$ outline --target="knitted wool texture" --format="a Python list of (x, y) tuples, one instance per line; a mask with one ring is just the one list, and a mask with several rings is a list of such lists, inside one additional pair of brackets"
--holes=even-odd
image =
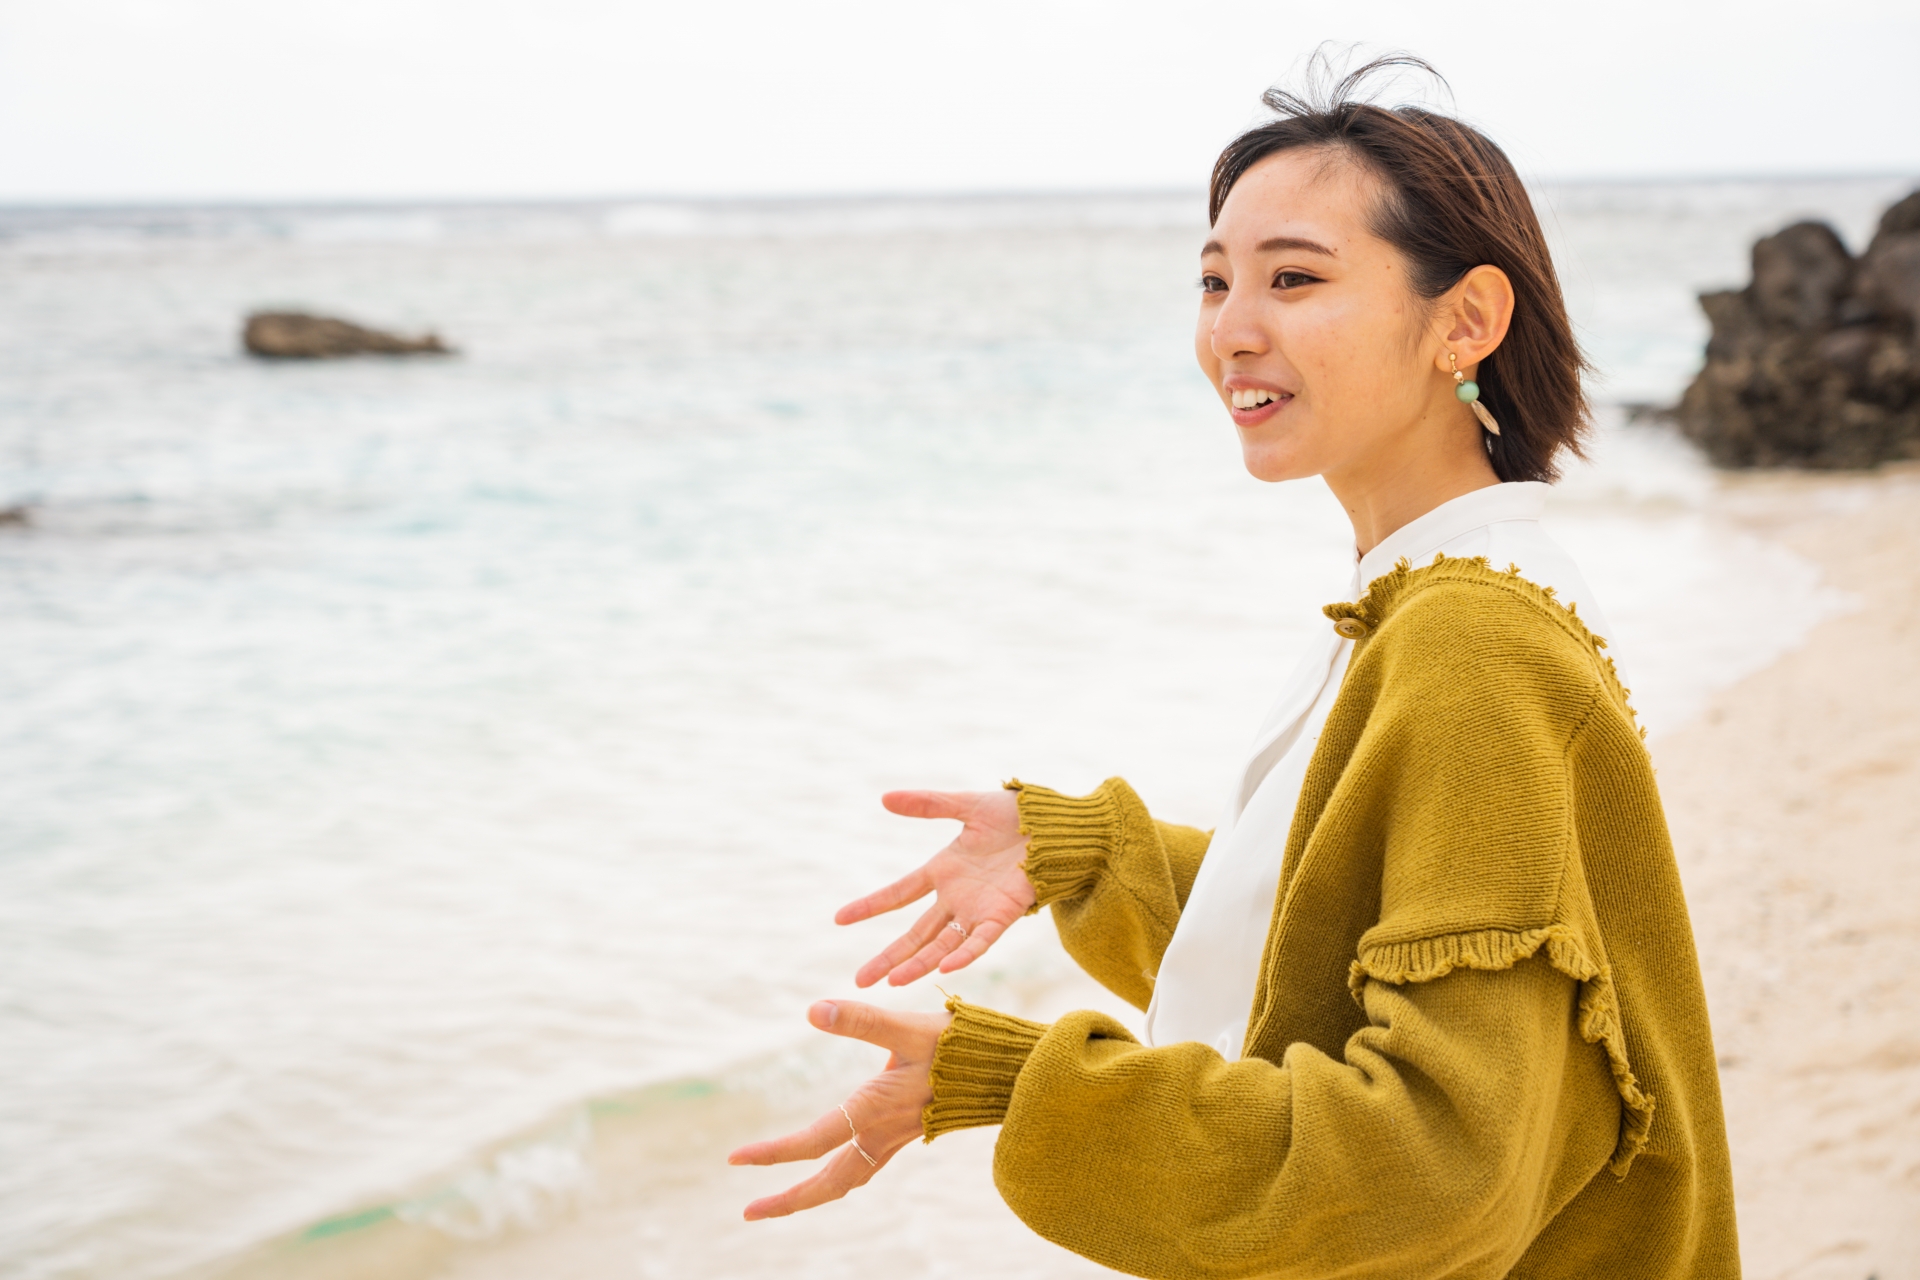
[[(1008, 1204), (1038, 1233), (1106, 1265), (1141, 1276), (1737, 1277), (1738, 1261), (1729, 1167), (1711, 1037), (1688, 918), (1649, 759), (1603, 643), (1548, 591), (1479, 560), (1439, 558), (1374, 580), (1364, 599), (1325, 610), (1364, 628), (1304, 781), (1289, 839), (1242, 1059), (1231, 1063), (1200, 1043), (1145, 1048), (1107, 1016), (1077, 1012), (1048, 1027), (960, 1002), (936, 1052), (926, 1134), (1001, 1122), (994, 1179)], [(1081, 799), (1018, 783), (1029, 876), (1071, 955), (1115, 993), (1142, 1008), (1207, 846), (1208, 834), (1156, 821), (1117, 778)]]

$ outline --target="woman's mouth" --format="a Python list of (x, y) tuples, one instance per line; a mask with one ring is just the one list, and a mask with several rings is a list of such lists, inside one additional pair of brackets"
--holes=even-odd
[(1256, 387), (1233, 388), (1229, 391), (1232, 415), (1238, 424), (1249, 425), (1263, 421), (1274, 414), (1293, 398), (1289, 393)]

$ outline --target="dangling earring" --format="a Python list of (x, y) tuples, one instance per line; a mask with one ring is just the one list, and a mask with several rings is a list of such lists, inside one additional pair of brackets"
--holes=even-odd
[(1457, 356), (1449, 350), (1449, 358), (1457, 399), (1469, 405), (1484, 428), (1493, 435), (1500, 436), (1500, 429), (1496, 421), (1479, 399), (1480, 391), (1476, 383), (1466, 380), (1465, 376), (1457, 367)]

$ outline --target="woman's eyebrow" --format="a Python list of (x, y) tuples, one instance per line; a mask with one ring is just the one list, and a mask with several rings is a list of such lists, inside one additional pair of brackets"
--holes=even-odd
[(1298, 250), (1310, 252), (1329, 257), (1337, 256), (1334, 250), (1309, 239), (1294, 237), (1274, 237), (1261, 242), (1257, 247), (1259, 252), (1269, 252), (1283, 250)]
[[(1287, 250), (1300, 250), (1330, 257), (1337, 256), (1336, 251), (1312, 240), (1296, 237), (1274, 237), (1261, 242), (1255, 247), (1260, 253)], [(1218, 240), (1210, 240), (1202, 246), (1201, 256), (1225, 252), (1224, 246)]]

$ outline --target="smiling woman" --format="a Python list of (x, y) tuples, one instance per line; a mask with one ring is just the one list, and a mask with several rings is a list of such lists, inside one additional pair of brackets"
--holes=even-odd
[(1612, 632), (1579, 571), (1539, 527), (1545, 483), (1587, 426), (1583, 368), (1534, 210), (1507, 157), (1474, 129), (1424, 109), (1387, 110), (1359, 99), (1374, 63), (1335, 87), (1322, 104), (1270, 93), (1278, 119), (1232, 142), (1215, 167), (1196, 349), (1260, 480), (1321, 476), (1349, 514), (1356, 544), (1351, 600), (1325, 608), (1330, 625), (1272, 707), (1213, 832), (1158, 821), (1118, 778), (1082, 798), (1014, 782), (998, 793), (894, 792), (883, 799), (896, 814), (961, 820), (962, 833), (923, 867), (839, 913), (847, 924), (936, 895), (916, 924), (857, 974), (862, 986), (963, 968), (1022, 916), (1050, 906), (1063, 944), (1091, 975), (1146, 1012), (1147, 1045), (1097, 1012), (1042, 1025), (951, 1000), (944, 1015), (894, 1015), (854, 1001), (815, 1004), (813, 1025), (889, 1049), (886, 1072), (803, 1131), (734, 1152), (737, 1164), (832, 1157), (812, 1178), (747, 1207), (750, 1219), (813, 1208), (867, 1181), (913, 1138), (1000, 1123), (994, 1180), (1008, 1203), (1036, 1232), (1106, 1265), (1143, 1276), (1733, 1277), (1739, 1274), (1731, 1186), (1712, 1044), (1691, 933), (1653, 772), (1603, 637)]
[[(1289, 323), (1299, 339), (1318, 338), (1352, 353), (1362, 316), (1385, 343), (1394, 324), (1411, 340), (1445, 299), (1457, 302), (1463, 327), (1448, 344), (1427, 344), (1438, 369), (1472, 380), (1477, 396), (1455, 398), (1484, 407), (1479, 423), (1508, 421), (1510, 430), (1491, 427), (1484, 445), (1494, 473), (1503, 481), (1555, 479), (1554, 455), (1564, 447), (1577, 455), (1590, 418), (1579, 378), (1589, 368), (1577, 347), (1544, 237), (1522, 183), (1504, 153), (1478, 132), (1452, 119), (1424, 110), (1323, 112), (1279, 89), (1265, 99), (1282, 118), (1237, 137), (1215, 164), (1208, 215), (1216, 231), (1203, 250), (1202, 286), (1211, 301), (1224, 302), (1231, 276), (1224, 247), (1250, 215), (1230, 208), (1230, 195), (1245, 184), (1263, 189), (1261, 197), (1243, 192), (1238, 209), (1272, 210), (1280, 190), (1287, 196), (1282, 223), (1256, 219), (1258, 243), (1240, 245), (1246, 269), (1260, 269), (1289, 301), (1314, 299), (1313, 284), (1340, 281), (1337, 304), (1320, 297), (1318, 312)], [(1216, 308), (1203, 308), (1199, 360), (1210, 369), (1208, 328), (1219, 321)], [(1440, 409), (1464, 426), (1468, 417), (1442, 403)], [(1314, 468), (1261, 478), (1324, 473)], [(1342, 396), (1342, 403), (1364, 403), (1365, 396)]]

